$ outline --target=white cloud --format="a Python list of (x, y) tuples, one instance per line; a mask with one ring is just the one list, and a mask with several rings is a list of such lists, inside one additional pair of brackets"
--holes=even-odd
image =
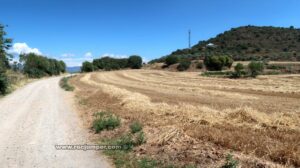
[(65, 53), (60, 56), (65, 57), (74, 57), (75, 55), (76, 54), (69, 53)]
[(89, 62), (93, 61), (93, 54), (90, 52), (85, 53), (83, 56), (78, 57), (80, 56), (75, 56), (75, 54), (72, 54), (68, 53), (62, 54), (60, 58), (57, 58), (63, 61), (67, 64), (68, 67), (79, 66), (81, 66), (83, 61), (89, 61)]
[(142, 57), (142, 59), (144, 63), (148, 63), (149, 61), (149, 59), (145, 57)]
[(128, 58), (128, 55), (121, 55), (117, 54), (105, 53), (106, 54), (102, 54), (101, 57), (106, 57), (119, 58)]
[(84, 54), (84, 57), (87, 58), (92, 58), (93, 56), (91, 52), (88, 52)]
[(23, 54), (34, 53), (39, 55), (43, 54), (38, 50), (40, 49), (35, 48), (31, 48), (25, 43), (15, 43), (10, 50), (7, 51), (11, 54), (20, 55), (18, 54)]

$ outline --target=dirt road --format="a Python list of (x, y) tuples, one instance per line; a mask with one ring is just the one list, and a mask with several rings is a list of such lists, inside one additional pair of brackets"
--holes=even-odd
[(110, 167), (107, 161), (102, 158), (98, 152), (94, 151), (68, 150), (57, 150), (55, 145), (68, 145), (91, 144), (87, 139), (87, 132), (80, 126), (81, 124), (76, 112), (71, 107), (66, 99), (66, 93), (58, 87), (59, 77), (55, 77), (34, 82), (24, 87), (5, 97), (0, 100), (0, 167), (87, 167)]

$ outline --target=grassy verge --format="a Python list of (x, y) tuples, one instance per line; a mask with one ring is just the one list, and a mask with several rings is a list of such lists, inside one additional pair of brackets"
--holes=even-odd
[[(25, 75), (19, 72), (15, 72), (11, 70), (8, 70), (5, 74), (7, 78), (6, 77), (7, 81), (8, 87), (6, 90), (6, 93), (3, 95), (2, 96), (3, 96), (12, 92), (20, 87), (24, 86), (25, 85), (31, 81), (33, 80), (31, 79), (30, 79)], [(1, 93), (0, 95), (1, 96)]]
[(61, 88), (62, 88), (66, 91), (73, 91), (75, 88), (68, 83), (70, 82), (68, 82), (71, 77), (72, 79), (72, 76), (68, 77), (64, 77), (60, 80), (60, 84), (59, 82)]
[[(114, 165), (118, 168), (123, 168), (127, 167), (136, 168), (193, 168), (196, 166), (190, 165), (184, 166), (180, 166), (164, 162), (164, 161), (157, 160), (152, 158), (148, 156), (143, 156), (137, 157), (132, 149), (128, 148), (124, 148), (123, 150), (107, 150), (103, 153), (113, 160)], [(131, 143), (134, 143), (134, 140), (130, 139), (128, 134), (117, 138), (111, 139), (102, 140), (101, 142), (108, 145), (112, 145), (126, 143), (127, 145)]]
[[(121, 127), (128, 127), (127, 131), (123, 131), (119, 134), (114, 135), (114, 136), (109, 138), (104, 136), (100, 140), (100, 144), (109, 145), (118, 145), (122, 147), (120, 150), (105, 150), (104, 154), (111, 158), (116, 168), (123, 168), (127, 167), (138, 168), (178, 168), (183, 166), (177, 166), (166, 163), (162, 161), (156, 160), (148, 156), (141, 156), (137, 157), (134, 151), (135, 148), (142, 145), (146, 143), (146, 139), (145, 135), (143, 131), (143, 126), (140, 122), (136, 121), (131, 122), (126, 125), (123, 123), (121, 123), (119, 117), (109, 112), (99, 112), (94, 114), (94, 118), (95, 117), (92, 128), (96, 133), (100, 133), (103, 131), (107, 131), (104, 134), (115, 131)], [(96, 129), (100, 127), (102, 129)], [(189, 167), (192, 168), (192, 166)]]

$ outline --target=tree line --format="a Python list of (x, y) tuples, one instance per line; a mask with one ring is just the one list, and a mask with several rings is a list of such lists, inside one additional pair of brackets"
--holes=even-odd
[(55, 59), (49, 58), (33, 53), (28, 53), (30, 54), (21, 54), (20, 57), (20, 62), (23, 66), (23, 67), (22, 71), (30, 77), (35, 78), (40, 78), (45, 76), (49, 76), (58, 75), (61, 73), (64, 73), (66, 70), (66, 65), (63, 61), (59, 61)]
[(123, 69), (127, 68), (136, 69), (140, 69), (142, 66), (142, 59), (140, 56), (134, 55), (127, 58), (118, 58), (104, 57), (96, 59), (95, 59), (91, 62), (86, 61), (82, 63), (81, 71), (84, 72), (90, 72), (100, 70), (104, 70), (106, 71)]
[(34, 54), (36, 53), (22, 54), (18, 57), (20, 57), (19, 63), (15, 62), (13, 63), (15, 64), (10, 64), (11, 60), (12, 60), (13, 56), (7, 52), (12, 46), (12, 39), (6, 37), (7, 33), (5, 31), (5, 26), (1, 24), (0, 25), (0, 95), (6, 94), (10, 85), (10, 81), (8, 76), (7, 75), (7, 71), (9, 70), (18, 71), (32, 78), (40, 78), (46, 76), (59, 75), (60, 73), (64, 73), (66, 68), (66, 64), (62, 61), (59, 61), (55, 59), (45, 57), (45, 56)]

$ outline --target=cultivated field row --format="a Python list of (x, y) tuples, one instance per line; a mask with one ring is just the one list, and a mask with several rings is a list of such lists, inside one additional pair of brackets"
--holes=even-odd
[(103, 72), (79, 75), (71, 81), (77, 89), (77, 93), (83, 106), (83, 116), (88, 127), (92, 121), (94, 112), (102, 110), (109, 110), (122, 118), (123, 122), (138, 120), (145, 124), (145, 132), (148, 139), (147, 143), (135, 150), (138, 155), (148, 155), (173, 162), (184, 163), (195, 163), (200, 166), (213, 167), (223, 164), (226, 154), (231, 153), (240, 160), (242, 165), (251, 166), (263, 165), (267, 167), (300, 166), (300, 92), (300, 75), (262, 76), (256, 79), (244, 79), (234, 80), (230, 79), (202, 77), (197, 73), (190, 72), (182, 73), (148, 70), (130, 70), (126, 71)]

